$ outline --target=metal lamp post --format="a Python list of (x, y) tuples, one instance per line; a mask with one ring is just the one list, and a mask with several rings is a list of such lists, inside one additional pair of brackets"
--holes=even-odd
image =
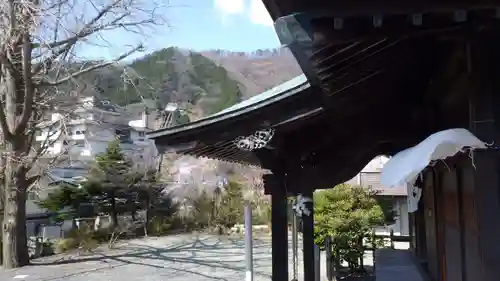
[(245, 223), (245, 258), (246, 270), (245, 281), (253, 281), (253, 248), (252, 225), (252, 208), (251, 204), (248, 200), (245, 205), (244, 211)]
[(252, 219), (252, 206), (251, 201), (253, 193), (250, 189), (245, 195), (244, 218), (245, 240), (245, 266), (246, 268), (245, 281), (253, 281), (253, 237), (252, 230), (253, 226)]

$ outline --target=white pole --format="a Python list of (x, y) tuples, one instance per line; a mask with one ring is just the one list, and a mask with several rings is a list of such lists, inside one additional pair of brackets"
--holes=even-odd
[(245, 251), (246, 273), (246, 277), (245, 281), (253, 281), (253, 253), (252, 222), (252, 207), (250, 203), (246, 203), (244, 210), (245, 226)]

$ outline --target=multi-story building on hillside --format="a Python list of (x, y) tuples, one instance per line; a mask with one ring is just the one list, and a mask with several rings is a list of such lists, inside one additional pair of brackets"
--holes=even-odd
[(80, 100), (79, 106), (71, 111), (70, 115), (64, 116), (60, 113), (53, 113), (47, 123), (55, 124), (38, 132), (36, 139), (36, 146), (49, 145), (43, 157), (52, 158), (61, 155), (66, 155), (70, 162), (83, 162), (94, 159), (96, 155), (104, 152), (111, 141), (119, 140), (122, 148), (127, 156), (131, 158), (136, 164), (152, 165), (152, 161), (156, 155), (156, 149), (153, 143), (144, 136), (150, 128), (148, 123), (149, 119), (146, 110), (142, 113), (139, 119), (135, 119), (137, 114), (132, 114), (123, 108), (111, 105), (106, 101), (98, 101), (91, 96)]
[[(145, 105), (144, 110), (131, 110), (113, 105), (106, 101), (100, 101), (93, 97), (84, 97), (74, 101), (74, 105), (68, 106), (68, 110), (59, 110), (49, 116), (36, 136), (34, 147), (46, 147), (45, 153), (40, 157), (39, 162), (49, 163), (51, 159), (58, 159), (58, 165), (53, 165), (44, 171), (44, 176), (39, 182), (40, 187), (36, 193), (28, 195), (27, 210), (28, 217), (40, 218), (45, 212), (34, 203), (36, 198), (45, 196), (49, 186), (62, 181), (70, 183), (74, 183), (85, 178), (90, 164), (97, 155), (104, 152), (111, 141), (118, 140), (126, 156), (130, 158), (138, 167), (147, 167), (154, 168), (157, 161), (157, 151), (153, 142), (146, 138), (145, 133), (152, 128), (151, 116)], [(45, 169), (43, 163), (40, 168)]]

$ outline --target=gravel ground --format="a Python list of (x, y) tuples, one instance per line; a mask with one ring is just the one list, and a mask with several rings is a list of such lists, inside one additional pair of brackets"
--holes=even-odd
[[(47, 281), (132, 281), (139, 280), (200, 281), (209, 280), (242, 281), (245, 277), (244, 242), (242, 238), (236, 237), (220, 237), (205, 235), (178, 235), (165, 237), (136, 239), (119, 244), (116, 250), (98, 249), (93, 254), (80, 255), (74, 254), (60, 255), (34, 260), (33, 265), (13, 270), (0, 270), (0, 280), (4, 281), (13, 280)], [(271, 280), (271, 246), (269, 236), (254, 240), (254, 281)], [(321, 272), (325, 272), (324, 267), (325, 258), (322, 257)], [(358, 281), (366, 281), (369, 279), (352, 279)], [(302, 280), (302, 275), (299, 269), (299, 280)], [(322, 276), (322, 280), (326, 280), (326, 276)], [(367, 261), (367, 265), (372, 261)]]

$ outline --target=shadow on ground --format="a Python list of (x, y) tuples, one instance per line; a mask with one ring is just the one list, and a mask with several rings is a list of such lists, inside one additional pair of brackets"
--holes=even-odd
[(363, 276), (352, 276), (342, 277), (338, 280), (347, 281), (375, 281), (376, 279), (374, 275), (367, 275)]
[(366, 271), (366, 273), (364, 274), (343, 274), (336, 280), (349, 281), (374, 281), (376, 280), (374, 274), (373, 275), (374, 268), (371, 266), (367, 266), (365, 265), (364, 267)]
[[(207, 270), (216, 273), (218, 268), (232, 271), (236, 273), (245, 272), (244, 254), (244, 242), (241, 238), (221, 237), (194, 237), (190, 241), (171, 245), (158, 245), (152, 246), (140, 240), (132, 241), (120, 246), (116, 250), (96, 252), (84, 255), (65, 255), (59, 258), (47, 259), (40, 259), (32, 261), (32, 266), (52, 266), (85, 263), (104, 263), (108, 269), (128, 265), (137, 265), (161, 269), (168, 269), (172, 272), (172, 276), (162, 275), (163, 278), (173, 277), (179, 274), (189, 274), (209, 279), (230, 281), (226, 278), (214, 276), (215, 274), (206, 274)], [(269, 270), (261, 270), (262, 265), (271, 265), (271, 258), (269, 254), (270, 242), (261, 240), (254, 240), (253, 250), (254, 254), (254, 275), (271, 278)], [(94, 271), (100, 269), (94, 269), (86, 271), (56, 277), (61, 278)], [(200, 267), (206, 267), (206, 270), (200, 270)]]

